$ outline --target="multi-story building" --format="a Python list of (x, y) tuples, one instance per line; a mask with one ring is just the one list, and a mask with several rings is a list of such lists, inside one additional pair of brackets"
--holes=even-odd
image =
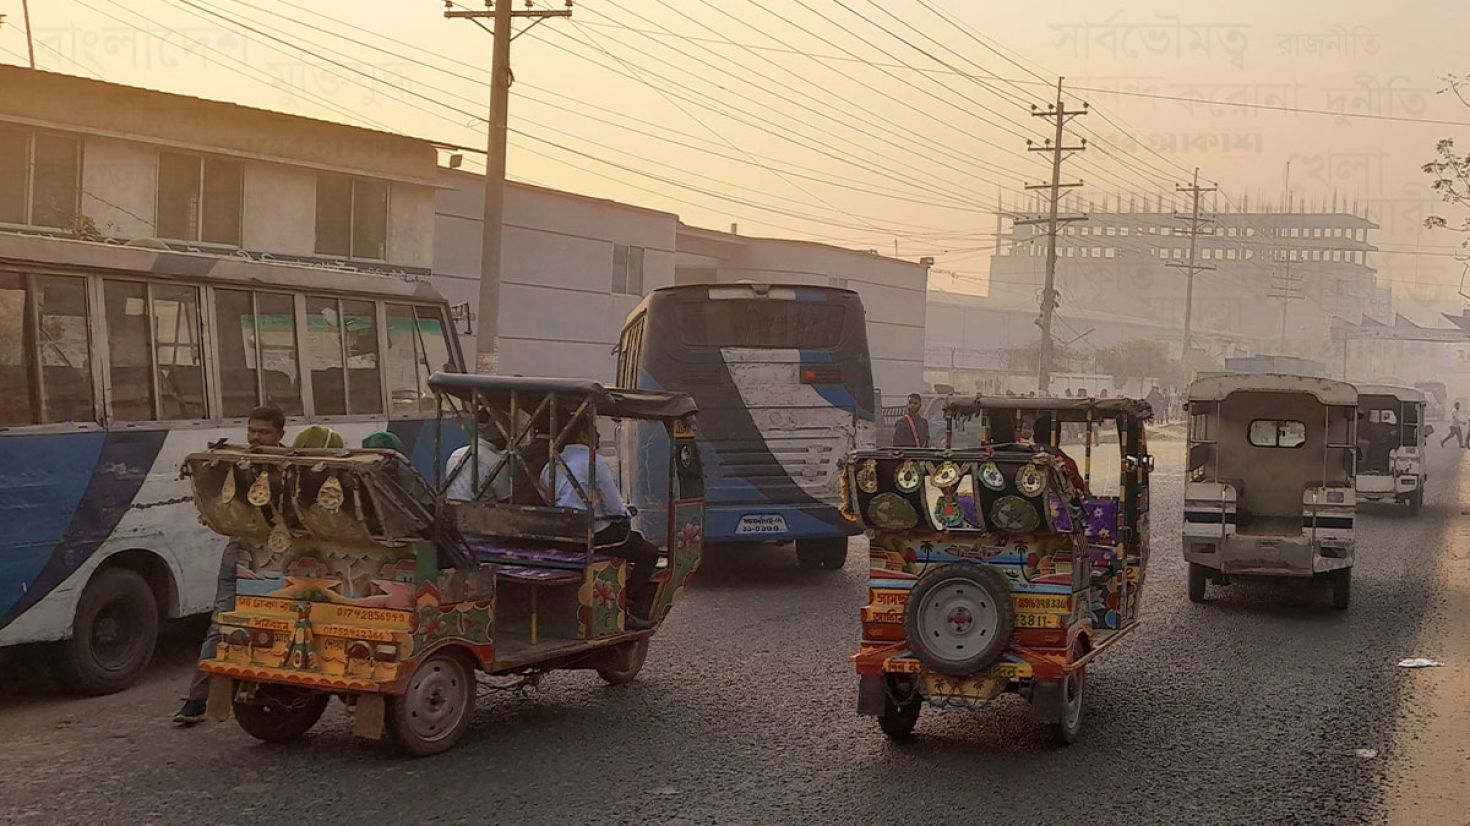
[[(1355, 323), (1362, 318), (1391, 318), (1391, 294), (1376, 278), (1368, 256), (1376, 249), (1367, 238), (1375, 223), (1345, 212), (1222, 212), (1211, 216), (1196, 240), (1198, 264), (1211, 268), (1195, 276), (1193, 324), (1197, 345), (1219, 358), (1238, 350), (1281, 352), (1322, 359), (1331, 357), (1328, 333), (1335, 316)], [(1099, 211), (1073, 206), (1071, 210), (1087, 212), (1088, 220), (1069, 224), (1059, 232), (1056, 282), (1061, 298), (1060, 314), (1130, 318), (1170, 328), (1150, 335), (1171, 341), (1177, 356), (1181, 347), (1187, 271), (1177, 266), (1188, 262), (1191, 240), (1188, 221), (1162, 211)], [(996, 307), (1035, 309), (1044, 277), (1047, 248), (1046, 234), (1034, 226), (1011, 227), (1002, 232), (1000, 247), (991, 261), (990, 295)], [(1284, 343), (1282, 305), (1287, 305)]]

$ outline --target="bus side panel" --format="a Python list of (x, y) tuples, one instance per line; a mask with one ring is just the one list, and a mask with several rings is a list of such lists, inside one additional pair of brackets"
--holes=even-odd
[(0, 506), (5, 531), (0, 541), (0, 630), (4, 628), (69, 575), (64, 559), (53, 560), (53, 555), (67, 535), (104, 452), (115, 455), (116, 451), (105, 451), (106, 434), (98, 432), (0, 437), (0, 489), (7, 492)]
[[(211, 425), (66, 434), (0, 436), (0, 489), (8, 492), (0, 507), (7, 529), (0, 543), (0, 645), (65, 639), (71, 635), (75, 604), (94, 571), (112, 554), (132, 550), (148, 550), (166, 565), (176, 587), (176, 600), (159, 606), (168, 616), (183, 616), (209, 610), (213, 604), (220, 557), (227, 541), (199, 521), (188, 481), (178, 478), (183, 458), (222, 438), (241, 441), (244, 427)], [(369, 434), (387, 428), (402, 440), (416, 470), (432, 484), (436, 464), (433, 420), (325, 421), (343, 437), (345, 445), (356, 446)], [(441, 438), (443, 455), (467, 442), (462, 431), (447, 422)], [(301, 425), (293, 422), (287, 425), (287, 440)]]

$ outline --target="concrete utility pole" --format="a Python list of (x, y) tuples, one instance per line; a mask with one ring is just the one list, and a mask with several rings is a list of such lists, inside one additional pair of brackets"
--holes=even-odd
[(1062, 188), (1082, 186), (1082, 180), (1064, 184), (1059, 180), (1064, 154), (1085, 151), (1087, 139), (1082, 139), (1079, 146), (1064, 146), (1064, 126), (1073, 118), (1087, 113), (1089, 107), (1085, 102), (1080, 110), (1066, 110), (1062, 98), (1062, 77), (1057, 82), (1057, 100), (1043, 111), (1033, 104), (1032, 116), (1053, 120), (1056, 136), (1035, 147), (1028, 138), (1028, 151), (1052, 153), (1052, 175), (1050, 184), (1026, 185), (1027, 190), (1046, 189), (1050, 191), (1049, 214), (1046, 218), (1020, 219), (1013, 222), (1017, 226), (1046, 224), (1048, 231), (1048, 252), (1046, 262), (1044, 290), (1041, 299), (1041, 312), (1038, 322), (1041, 332), (1038, 371), (1038, 396), (1050, 393), (1051, 367), (1053, 344), (1051, 329), (1054, 312), (1058, 304), (1055, 286), (1058, 228), (1065, 223), (1087, 220), (1087, 215), (1059, 216), (1060, 193)]
[(534, 18), (531, 27), (549, 17), (570, 17), (571, 1), (564, 10), (538, 10), (530, 8), (518, 11), (512, 9), (512, 0), (486, 0), (487, 11), (454, 10), (452, 0), (446, 0), (445, 18), (493, 19), (493, 41), (492, 74), (487, 143), (487, 166), (484, 183), (481, 272), (478, 307), (479, 331), (476, 344), (475, 372), (482, 374), (495, 374), (498, 369), (498, 339), (506, 168), (506, 145), (509, 93), (513, 78), (510, 66), (511, 26), (513, 18)]
[(1215, 218), (1201, 215), (1200, 208), (1202, 194), (1216, 191), (1217, 187), (1201, 188), (1199, 184), (1198, 168), (1195, 167), (1192, 186), (1176, 186), (1176, 191), (1192, 193), (1193, 205), (1191, 215), (1185, 216), (1175, 213), (1174, 218), (1190, 222), (1187, 232), (1190, 238), (1189, 257), (1188, 263), (1164, 262), (1167, 267), (1187, 269), (1186, 300), (1184, 319), (1182, 359), (1187, 366), (1188, 356), (1192, 343), (1192, 301), (1194, 277), (1197, 273), (1217, 269), (1213, 266), (1199, 264), (1197, 258), (1198, 248), (1197, 241), (1201, 234), (1213, 234), (1213, 229), (1206, 231), (1201, 229), (1201, 224), (1213, 222)]
[(1271, 289), (1268, 293), (1268, 297), (1280, 299), (1282, 303), (1282, 317), (1280, 354), (1285, 356), (1287, 335), (1289, 305), (1291, 301), (1300, 300), (1304, 298), (1301, 275), (1292, 275), (1290, 264), (1289, 257), (1285, 264), (1284, 274), (1273, 275), (1273, 283)]

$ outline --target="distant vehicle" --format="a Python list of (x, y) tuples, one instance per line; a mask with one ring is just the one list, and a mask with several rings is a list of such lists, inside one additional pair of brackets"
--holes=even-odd
[[(620, 339), (618, 375), (621, 387), (685, 392), (694, 398), (701, 412), (698, 440), (706, 476), (709, 543), (794, 542), (802, 566), (835, 570), (845, 563), (848, 539), (860, 529), (840, 513), (839, 460), (851, 450), (875, 446), (875, 403), (863, 305), (856, 292), (833, 287), (737, 283), (676, 286), (654, 290), (629, 316)], [(638, 507), (658, 506), (666, 456), (633, 425), (619, 434), (624, 489)], [(651, 540), (657, 536), (657, 523), (644, 529)]]
[(1207, 582), (1225, 583), (1234, 577), (1288, 577), (1330, 580), (1333, 608), (1346, 609), (1350, 599), (1350, 579), (1354, 558), (1355, 471), (1358, 393), (1352, 385), (1328, 379), (1282, 375), (1239, 375), (1200, 379), (1189, 387), (1188, 401), (1190, 418), (1183, 534), (1184, 556), (1188, 563), (1188, 592), (1191, 602), (1204, 602)]
[(1424, 450), (1428, 434), (1433, 428), (1424, 422), (1425, 395), (1416, 389), (1378, 385), (1359, 385), (1359, 437), (1360, 451), (1357, 464), (1356, 487), (1358, 501), (1406, 504), (1410, 513), (1416, 515), (1422, 510), (1425, 481)]
[(178, 254), (170, 274), (21, 263), (0, 274), (0, 330), (11, 332), (11, 347), (0, 350), (0, 498), (7, 521), (0, 542), (0, 645), (57, 642), (55, 662), (73, 688), (97, 694), (122, 690), (139, 677), (152, 657), (161, 619), (204, 612), (212, 606), (224, 539), (200, 524), (178, 469), (186, 455), (224, 438), (243, 439), (247, 412), (269, 402), (286, 412), (288, 433), (306, 422), (329, 425), (353, 445), (370, 432), (389, 429), (401, 436), (422, 473), (432, 473), (433, 440), (416, 438), (436, 408), (426, 380), (433, 371), (462, 363), (445, 302), (425, 284), (372, 275), (250, 264)]

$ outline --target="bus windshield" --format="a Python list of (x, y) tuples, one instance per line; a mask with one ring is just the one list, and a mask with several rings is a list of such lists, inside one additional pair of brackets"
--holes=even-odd
[(685, 303), (678, 307), (678, 325), (683, 343), (689, 347), (712, 348), (735, 347), (739, 348), (829, 350), (836, 349), (841, 341), (847, 307), (838, 303), (793, 301), (766, 299), (728, 299)]

